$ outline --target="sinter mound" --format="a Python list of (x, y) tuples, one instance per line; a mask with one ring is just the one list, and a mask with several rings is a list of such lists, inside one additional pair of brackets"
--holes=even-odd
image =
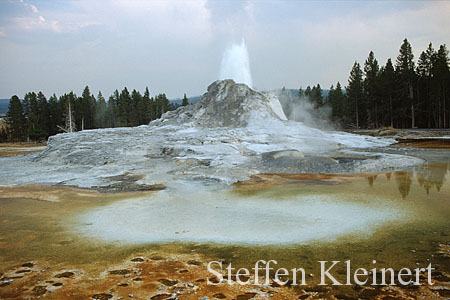
[(151, 125), (172, 124), (181, 124), (191, 122), (196, 126), (207, 127), (243, 127), (247, 126), (250, 120), (263, 121), (268, 119), (287, 120), (279, 101), (275, 95), (255, 91), (244, 84), (240, 84), (236, 83), (232, 80), (219, 80), (212, 83), (208, 88), (206, 93), (202, 96), (201, 101), (194, 105), (183, 106), (174, 111), (170, 111), (164, 114), (161, 118), (150, 123)]

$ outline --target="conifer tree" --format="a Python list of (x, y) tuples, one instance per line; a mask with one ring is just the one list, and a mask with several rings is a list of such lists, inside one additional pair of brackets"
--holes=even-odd
[(49, 136), (54, 135), (59, 132), (58, 131), (58, 126), (62, 126), (62, 111), (59, 103), (57, 98), (55, 94), (54, 94), (49, 98), (48, 105), (48, 132)]
[(27, 124), (24, 124), (24, 128), (27, 141), (34, 140), (38, 139), (42, 133), (39, 122), (39, 106), (37, 96), (35, 92), (30, 92), (24, 95), (24, 99), (25, 107), (24, 112), (24, 116)]
[(138, 120), (138, 124), (141, 125), (147, 124), (151, 121), (150, 120), (148, 116), (148, 109), (149, 101), (147, 97), (143, 96), (139, 93), (139, 100), (137, 108), (139, 118)]
[(185, 93), (182, 101), (182, 106), (186, 106), (189, 105), (189, 102), (186, 95)]
[(304, 96), (309, 98), (311, 96), (312, 92), (311, 87), (308, 85), (304, 93)]
[(332, 110), (331, 115), (332, 120), (337, 123), (343, 123), (349, 120), (346, 120), (346, 116), (348, 108), (347, 105), (347, 100), (345, 95), (342, 90), (340, 82), (337, 82), (336, 87), (332, 85), (330, 89), (329, 93), (327, 97), (327, 102), (331, 107)]
[(15, 95), (11, 97), (8, 108), (8, 111), (6, 115), (6, 119), (11, 138), (15, 141), (22, 141), (25, 135), (25, 119), (22, 104), (19, 98)]
[(439, 128), (448, 128), (449, 126), (448, 122), (450, 118), (449, 108), (450, 104), (450, 73), (448, 51), (445, 44), (440, 46), (438, 51), (437, 51), (433, 65), (433, 78), (435, 82), (433, 87), (434, 93), (437, 97), (438, 101), (437, 110), (438, 112)]
[(156, 118), (159, 118), (166, 112), (170, 109), (170, 103), (168, 99), (164, 93), (162, 94), (158, 94), (155, 99), (156, 112), (157, 114)]
[(112, 95), (110, 96), (107, 104), (106, 123), (106, 128), (112, 128), (117, 127), (116, 118), (115, 95), (115, 92), (114, 95)]
[(310, 100), (314, 105), (314, 106), (316, 109), (322, 106), (323, 104), (323, 99), (322, 90), (319, 83), (317, 86), (313, 86), (313, 87), (309, 96)]
[(143, 102), (144, 101), (146, 105), (145, 106), (144, 124), (148, 124), (150, 122), (155, 119), (155, 110), (153, 98), (150, 98), (150, 94), (149, 89), (150, 88), (146, 87), (143, 98)]
[(432, 100), (437, 97), (433, 97), (431, 89), (433, 80), (432, 76), (433, 68), (433, 62), (436, 56), (436, 52), (433, 48), (432, 43), (429, 43), (428, 48), (422, 52), (419, 58), (416, 71), (418, 80), (417, 85), (418, 111), (421, 112), (422, 121), (421, 125), (426, 127), (431, 128), (433, 119), (433, 112), (435, 104), (435, 101)]
[(118, 112), (119, 122), (120, 126), (130, 126), (131, 122), (130, 121), (131, 114), (132, 100), (129, 92), (127, 88), (125, 87), (120, 94), (119, 98), (118, 107)]
[(129, 126), (133, 126), (142, 125), (141, 121), (143, 120), (144, 112), (142, 109), (146, 109), (143, 106), (143, 98), (141, 94), (137, 91), (134, 88), (131, 95), (130, 122)]
[(106, 128), (107, 126), (107, 106), (106, 101), (101, 92), (100, 90), (97, 97), (97, 101), (95, 113), (95, 124), (94, 128)]
[(378, 121), (378, 117), (379, 113), (378, 109), (380, 99), (379, 76), (379, 67), (378, 62), (375, 57), (373, 51), (371, 51), (364, 65), (364, 72), (365, 76), (364, 83), (364, 88), (367, 113), (367, 123), (369, 126), (374, 125), (377, 127), (379, 126)]
[(47, 100), (44, 94), (40, 91), (37, 95), (38, 105), (38, 115), (39, 129), (43, 135), (38, 138), (46, 138), (48, 137), (49, 127), (50, 127), (49, 120), (49, 109)]
[(396, 107), (394, 106), (396, 101), (395, 97), (396, 83), (396, 77), (394, 68), (391, 59), (389, 58), (386, 63), (380, 71), (380, 83), (384, 105), (382, 111), (384, 116), (389, 116), (384, 118), (384, 124), (394, 127), (394, 115), (396, 115)]
[(301, 99), (305, 97), (305, 92), (302, 88), (301, 86), (298, 91), (298, 95), (299, 99)]
[[(413, 59), (414, 57), (411, 46), (407, 39), (405, 38), (400, 48), (398, 56), (396, 62), (396, 73), (398, 77), (400, 86), (400, 96), (402, 103), (402, 107), (409, 107), (409, 114), (411, 122), (411, 127), (414, 128), (415, 126), (415, 105), (414, 92), (415, 70), (415, 65)], [(407, 117), (407, 110), (404, 111), (404, 116)]]
[(121, 120), (122, 117), (121, 114), (119, 107), (120, 107), (120, 95), (118, 90), (116, 89), (113, 94), (110, 98), (111, 105), (113, 109), (114, 114), (114, 123), (113, 127), (123, 126)]
[(359, 129), (361, 124), (363, 124), (362, 119), (364, 109), (363, 102), (363, 82), (362, 71), (359, 63), (355, 61), (355, 62), (350, 73), (348, 84), (347, 88), (346, 88), (350, 106), (350, 111), (354, 116), (353, 120), (357, 128)]
[(95, 112), (95, 98), (91, 95), (90, 90), (87, 85), (84, 89), (81, 97), (77, 99), (77, 104), (75, 113), (77, 117), (77, 122), (78, 126), (81, 130), (94, 128)]

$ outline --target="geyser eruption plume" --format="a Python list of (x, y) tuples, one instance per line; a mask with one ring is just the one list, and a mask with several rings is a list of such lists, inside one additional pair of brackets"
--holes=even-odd
[(243, 38), (240, 44), (235, 44), (230, 47), (226, 50), (222, 59), (220, 73), (220, 79), (232, 79), (238, 83), (243, 83), (252, 88), (252, 81), (250, 69), (249, 58), (247, 47)]

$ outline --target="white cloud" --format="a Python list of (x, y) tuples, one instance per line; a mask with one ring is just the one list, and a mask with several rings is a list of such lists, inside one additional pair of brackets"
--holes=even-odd
[(49, 21), (41, 14), (39, 10), (35, 5), (22, 1), (19, 2), (27, 9), (20, 14), (16, 16), (12, 16), (10, 19), (11, 22), (5, 27), (4, 31), (13, 31), (22, 30), (27, 31), (50, 30), (56, 32), (61, 32), (62, 30), (61, 26), (59, 26), (58, 21), (54, 20)]
[(31, 4), (29, 4), (29, 5), (34, 13), (39, 13), (39, 12), (36, 6), (35, 6)]
[(49, 30), (57, 33), (62, 32), (63, 29), (57, 21), (48, 21), (42, 16), (33, 16), (29, 17), (17, 17), (12, 19), (12, 23), (15, 29), (23, 30), (28, 31)]
[(80, 0), (66, 3), (56, 9), (48, 6), (42, 9), (35, 5), (23, 1), (19, 2), (25, 9), (20, 13), (10, 16), (11, 21), (5, 30), (23, 30), (27, 31), (48, 30), (60, 33), (77, 31), (91, 25), (102, 25), (111, 30), (122, 31), (128, 29), (131, 35), (135, 32), (147, 32), (150, 38), (159, 37), (168, 39), (193, 40), (197, 43), (206, 42), (212, 37), (210, 11), (206, 6), (206, 1), (202, 0), (196, 1), (182, 1), (178, 0), (160, 1), (142, 1), (108, 0), (102, 1)]
[[(100, 23), (96, 19), (95, 12), (93, 11), (88, 14), (73, 7), (72, 4), (77, 4), (77, 2), (72, 3), (70, 2), (64, 3), (67, 5), (59, 10), (47, 7), (46, 9), (40, 10), (37, 6), (21, 0), (19, 3), (24, 9), (10, 16), (8, 21), (3, 28), (3, 32), (14, 32), (14, 36), (26, 36), (26, 32), (30, 32), (47, 31), (58, 33), (67, 33), (74, 32), (91, 25), (96, 25)], [(112, 18), (110, 14), (108, 18)]]
[(211, 16), (205, 1), (182, 1), (178, 0), (162, 1), (140, 1), (112, 0), (107, 4), (103, 6), (103, 13), (113, 13), (118, 17), (113, 20), (109, 18), (110, 22), (120, 25), (127, 23), (134, 26), (147, 30), (149, 36), (161, 36), (167, 39), (195, 40), (196, 43), (208, 41), (211, 36)]
[(30, 9), (31, 9), (32, 12), (38, 14), (39, 12), (39, 11), (36, 6), (27, 2), (25, 2), (22, 0), (20, 0), (20, 4), (21, 3), (26, 7)]

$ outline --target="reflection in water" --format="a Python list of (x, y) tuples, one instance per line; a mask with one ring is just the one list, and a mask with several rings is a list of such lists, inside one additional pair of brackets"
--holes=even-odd
[(438, 192), (439, 192), (445, 180), (446, 173), (450, 164), (440, 163), (439, 164), (427, 165), (421, 166), (417, 174), (418, 182), (426, 191), (428, 195), (431, 188), (435, 187)]
[(377, 176), (378, 175), (369, 175), (367, 178), (370, 186), (372, 187), (375, 180), (376, 180)]
[(405, 199), (407, 195), (408, 196), (412, 182), (413, 173), (411, 172), (406, 172), (400, 171), (402, 172), (394, 172), (394, 176), (398, 186), (398, 189), (403, 199)]
[[(406, 171), (388, 172), (384, 174), (389, 182), (393, 173), (397, 187), (404, 200), (409, 194), (412, 183), (415, 176), (419, 185), (424, 188), (427, 194), (427, 196), (434, 187), (438, 193), (444, 184), (446, 177), (447, 172), (450, 171), (450, 162), (435, 162), (433, 163), (425, 164), (418, 167), (413, 171)], [(372, 187), (378, 175), (369, 175), (367, 178), (370, 187)]]
[(389, 180), (390, 181), (392, 173), (390, 172), (386, 172), (388, 173), (385, 173), (387, 180)]

